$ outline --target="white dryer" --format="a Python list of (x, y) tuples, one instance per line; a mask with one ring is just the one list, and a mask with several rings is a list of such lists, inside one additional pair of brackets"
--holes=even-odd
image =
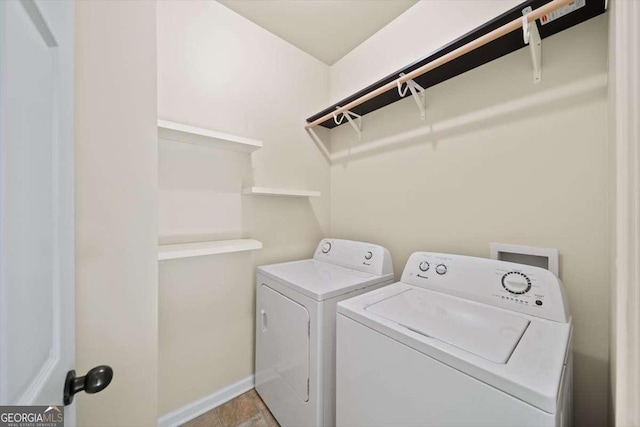
[(342, 302), (338, 304), (337, 327), (337, 426), (570, 426), (572, 410), (572, 322), (562, 284), (554, 274), (541, 268), (500, 261), (445, 254), (417, 252), (408, 260), (400, 282)]
[(389, 251), (383, 247), (366, 243), (334, 239), (323, 239), (318, 246), (313, 259), (257, 267), (256, 333), (256, 390), (280, 424), (284, 426), (335, 426), (335, 338), (336, 304), (342, 300), (393, 283), (393, 269)]

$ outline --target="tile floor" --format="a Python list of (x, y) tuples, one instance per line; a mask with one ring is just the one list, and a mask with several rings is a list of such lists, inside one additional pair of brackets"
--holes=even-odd
[(279, 427), (279, 425), (262, 400), (254, 389), (245, 393), (218, 407), (213, 409), (194, 419), (181, 426), (183, 427)]

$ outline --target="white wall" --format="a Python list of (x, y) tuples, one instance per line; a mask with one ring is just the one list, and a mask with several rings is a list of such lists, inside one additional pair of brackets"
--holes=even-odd
[[(163, 141), (159, 143), (160, 239), (163, 243), (248, 237), (262, 241), (265, 249), (254, 252), (160, 262), (160, 369), (159, 380), (160, 416), (253, 374), (254, 354), (255, 265), (309, 257), (319, 239), (329, 232), (329, 168), (303, 129), (304, 118), (328, 105), (328, 67), (320, 62), (214, 1), (158, 1), (158, 117), (261, 140), (265, 147), (250, 155)], [(323, 197), (314, 200), (240, 196), (241, 187), (250, 185), (281, 188), (320, 190)]]
[(81, 376), (96, 365), (107, 364), (114, 368), (114, 378), (109, 387), (96, 396), (82, 394), (76, 397), (79, 426), (147, 426), (157, 424), (157, 310), (158, 298), (157, 275), (157, 216), (156, 79), (156, 7), (153, 1), (122, 2), (92, 1), (76, 3), (76, 106), (76, 278), (76, 370)]
[[(561, 277), (566, 287), (575, 325), (575, 426), (603, 426), (607, 421), (609, 310), (609, 192), (607, 114), (607, 17), (603, 15), (543, 41), (543, 82), (533, 86), (529, 53), (526, 48), (427, 90), (427, 120), (421, 123), (415, 101), (407, 99), (365, 116), (363, 138), (359, 144), (352, 128), (344, 125), (331, 131), (332, 152), (342, 152), (353, 143), (353, 151), (361, 153), (331, 168), (331, 235), (383, 244), (391, 250), (397, 277), (412, 251), (429, 250), (489, 257), (489, 242), (497, 242), (559, 248)], [(422, 56), (444, 41), (438, 34), (429, 35), (431, 22), (433, 31), (443, 30), (434, 20), (442, 10), (445, 29), (456, 18), (451, 9), (479, 8), (491, 17), (508, 7), (509, 2), (477, 1), (438, 2), (421, 2), (338, 62), (331, 70), (332, 100), (337, 100)], [(421, 37), (408, 37), (420, 28)], [(479, 12), (476, 19), (482, 21), (488, 18)], [(402, 54), (393, 54), (395, 48), (404, 50)], [(447, 32), (449, 40), (457, 35)]]

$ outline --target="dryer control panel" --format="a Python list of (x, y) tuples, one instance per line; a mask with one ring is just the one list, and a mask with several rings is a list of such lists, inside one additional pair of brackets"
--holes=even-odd
[(408, 284), (523, 313), (560, 322), (568, 322), (570, 318), (568, 306), (562, 283), (552, 272), (538, 267), (496, 260), (441, 253), (415, 252), (409, 259), (404, 269), (401, 281)]
[(319, 244), (314, 255), (315, 260), (321, 261), (364, 272), (380, 276), (393, 274), (393, 268), (390, 254), (388, 250), (381, 246), (368, 243), (337, 239), (322, 239)]

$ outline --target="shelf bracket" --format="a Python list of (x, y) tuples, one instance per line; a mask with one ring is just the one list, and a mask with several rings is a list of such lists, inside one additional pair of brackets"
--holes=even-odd
[(541, 45), (541, 38), (538, 29), (537, 23), (535, 20), (531, 23), (528, 22), (527, 15), (532, 12), (532, 7), (529, 6), (521, 11), (523, 15), (522, 20), (523, 35), (524, 43), (530, 45), (530, 50), (533, 68), (533, 80), (535, 84), (539, 83), (541, 80), (541, 68), (542, 64)]
[[(361, 140), (362, 134), (362, 117), (348, 110), (341, 114), (343, 115), (338, 120), (338, 115), (334, 112), (333, 114), (334, 122), (338, 125), (342, 124), (345, 118), (347, 119), (350, 124), (354, 129), (358, 135), (358, 139)], [(340, 106), (336, 106), (336, 110), (340, 108)], [(356, 119), (357, 123), (353, 120)]]
[[(408, 80), (403, 91), (402, 87), (402, 83), (398, 80), (397, 84), (398, 90), (400, 97), (404, 97), (407, 93), (408, 89), (411, 93), (411, 94), (419, 108), (421, 113), (421, 120), (425, 120), (426, 116), (426, 98), (425, 89), (413, 80)], [(400, 73), (400, 77), (405, 76), (405, 73)]]

